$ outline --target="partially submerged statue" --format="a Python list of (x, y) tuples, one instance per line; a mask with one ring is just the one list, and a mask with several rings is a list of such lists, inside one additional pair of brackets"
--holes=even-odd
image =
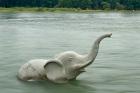
[(56, 57), (53, 59), (46, 60), (44, 59), (38, 59), (32, 60), (26, 63), (22, 66), (21, 67), (18, 73), (18, 78), (22, 80), (28, 81), (33, 80), (49, 80), (55, 83), (65, 83), (71, 80), (76, 79), (77, 76), (83, 72), (85, 72), (85, 70), (84, 68), (91, 64), (92, 64), (96, 57), (98, 53), (100, 41), (101, 42), (104, 38), (111, 37), (112, 34), (105, 34), (96, 39), (93, 45), (91, 50), (88, 54), (84, 55), (81, 55), (73, 51), (68, 51), (61, 53)]

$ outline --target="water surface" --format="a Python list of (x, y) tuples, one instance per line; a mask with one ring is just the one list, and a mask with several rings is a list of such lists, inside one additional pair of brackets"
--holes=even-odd
[[(93, 13), (0, 13), (0, 93), (140, 93), (140, 40), (140, 12), (97, 12)], [(113, 33), (112, 39), (106, 39), (101, 43), (99, 53), (94, 63), (87, 68), (87, 72), (80, 75), (77, 80), (66, 84), (54, 84), (50, 82), (46, 81), (30, 82), (25, 82), (19, 81), (16, 77), (17, 72), (21, 65), (28, 61), (28, 60), (40, 58), (47, 59), (53, 57), (54, 55), (64, 51), (71, 50), (75, 51), (82, 54), (86, 53), (90, 50), (91, 46), (96, 38), (101, 35), (109, 32)]]

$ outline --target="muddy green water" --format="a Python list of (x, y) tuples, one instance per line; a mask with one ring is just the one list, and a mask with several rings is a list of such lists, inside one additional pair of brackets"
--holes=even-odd
[[(140, 93), (140, 11), (135, 11), (131, 12), (106, 12), (84, 13), (0, 13), (0, 93)], [(54, 84), (50, 82), (46, 81), (29, 82), (25, 82), (19, 81), (16, 77), (17, 72), (21, 65), (28, 61), (28, 60), (40, 58), (47, 59), (53, 57), (54, 55), (67, 50), (71, 50), (75, 51), (79, 53), (87, 53), (96, 38), (101, 35), (109, 32), (113, 33), (113, 34), (111, 39), (106, 39), (101, 43), (99, 53), (94, 63), (88, 67), (86, 72), (80, 75), (77, 80), (66, 84)]]

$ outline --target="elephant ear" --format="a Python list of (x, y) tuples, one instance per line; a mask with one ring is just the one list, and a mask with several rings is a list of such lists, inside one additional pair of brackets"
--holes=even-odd
[(56, 60), (49, 60), (44, 66), (44, 67), (46, 71), (47, 78), (52, 81), (56, 83), (65, 83), (66, 81), (65, 77), (64, 79), (65, 75), (65, 71), (63, 65), (60, 61)]

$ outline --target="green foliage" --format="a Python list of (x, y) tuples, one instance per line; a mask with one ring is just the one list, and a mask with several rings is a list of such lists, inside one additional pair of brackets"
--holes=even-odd
[(117, 10), (121, 10), (125, 9), (125, 7), (119, 3), (116, 3), (116, 8)]
[(92, 4), (91, 0), (61, 0), (59, 1), (59, 5), (60, 7), (73, 8), (79, 8), (84, 9), (92, 7), (91, 6), (91, 2)]
[(103, 0), (92, 0), (91, 8), (92, 7), (94, 9), (102, 9), (102, 4)]
[(110, 9), (110, 4), (106, 2), (102, 2), (102, 6), (103, 10), (107, 10)]
[(13, 7), (40, 7), (55, 8), (59, 7), (62, 8), (60, 7), (67, 8), (72, 8), (87, 9), (120, 9), (118, 10), (122, 9), (135, 10), (139, 10), (140, 8), (140, 0), (0, 0), (0, 7), (6, 7), (4, 8)]

